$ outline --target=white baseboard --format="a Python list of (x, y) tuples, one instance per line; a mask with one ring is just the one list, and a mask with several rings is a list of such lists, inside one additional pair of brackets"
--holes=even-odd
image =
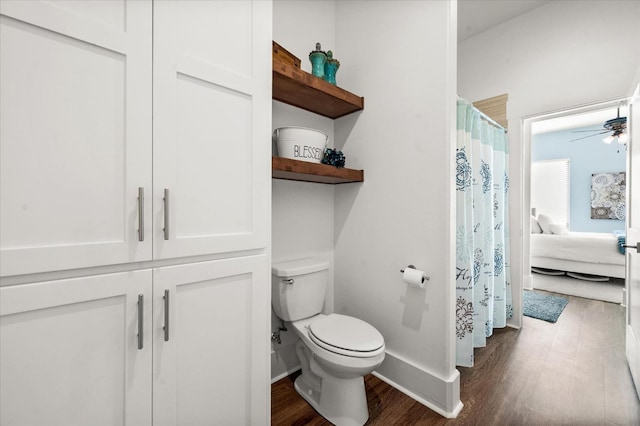
[(533, 290), (532, 279), (532, 275), (530, 272), (529, 274), (525, 274), (523, 278), (523, 289), (526, 290)]
[[(463, 406), (460, 397), (460, 376), (457, 369), (451, 377), (443, 378), (429, 372), (392, 352), (386, 351), (384, 363), (372, 374), (400, 391), (446, 418), (456, 418)], [(295, 352), (295, 345), (288, 345), (271, 352), (271, 384), (295, 372), (301, 368)]]
[(373, 374), (395, 388), (446, 418), (456, 418), (462, 409), (463, 405), (460, 399), (460, 376), (457, 370), (448, 378), (443, 378), (431, 373), (391, 352), (387, 351), (384, 362)]
[(296, 372), (302, 368), (299, 364), (298, 366), (290, 370), (288, 370), (274, 377), (272, 374), (271, 384), (273, 384), (282, 379)]
[(295, 344), (290, 344), (271, 352), (271, 382), (272, 384), (281, 379), (295, 372), (301, 368), (299, 361), (295, 352)]

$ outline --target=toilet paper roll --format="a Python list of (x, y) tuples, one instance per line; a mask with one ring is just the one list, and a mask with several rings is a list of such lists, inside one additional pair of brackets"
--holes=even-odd
[(424, 288), (425, 282), (425, 275), (424, 271), (411, 268), (405, 268), (403, 274), (403, 279), (409, 286), (413, 287)]

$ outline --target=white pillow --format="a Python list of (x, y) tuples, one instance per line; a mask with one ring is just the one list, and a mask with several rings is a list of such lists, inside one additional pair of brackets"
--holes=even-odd
[(533, 216), (531, 216), (531, 233), (534, 234), (538, 234), (542, 233), (542, 230), (539, 224), (537, 219)]
[(552, 221), (551, 217), (544, 214), (540, 214), (539, 216), (538, 214), (538, 222), (544, 234), (550, 234), (552, 233), (550, 227), (552, 223)]
[(564, 235), (569, 233), (568, 229), (564, 226), (559, 224), (551, 224), (550, 227), (551, 234)]

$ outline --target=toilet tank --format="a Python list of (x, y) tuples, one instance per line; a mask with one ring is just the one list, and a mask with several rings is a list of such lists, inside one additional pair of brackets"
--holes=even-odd
[(274, 311), (279, 318), (286, 321), (294, 321), (316, 315), (322, 311), (328, 278), (329, 263), (325, 260), (314, 258), (310, 258), (272, 264), (272, 304)]

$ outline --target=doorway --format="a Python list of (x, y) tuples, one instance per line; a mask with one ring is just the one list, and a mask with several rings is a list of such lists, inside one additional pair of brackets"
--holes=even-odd
[[(532, 216), (538, 216), (544, 212), (532, 210), (533, 206), (531, 202), (532, 192), (532, 161), (547, 159), (555, 156), (559, 158), (570, 156), (572, 151), (578, 149), (583, 157), (588, 154), (589, 146), (612, 150), (613, 155), (621, 158), (621, 164), (626, 164), (626, 146), (615, 141), (610, 146), (602, 139), (611, 135), (603, 127), (604, 123), (618, 115), (626, 118), (627, 106), (627, 99), (614, 99), (523, 118), (523, 146), (522, 159), (523, 181), (523, 236), (522, 240), (523, 266), (523, 289), (528, 290), (533, 289), (533, 278), (531, 256), (532, 229), (537, 225)], [(588, 219), (591, 193), (590, 182), (591, 174), (607, 171), (591, 165), (586, 166), (577, 161), (573, 161), (573, 175), (579, 175), (580, 182), (575, 176), (571, 178), (579, 184), (571, 194), (569, 219), (565, 231), (582, 231), (605, 232), (606, 226), (615, 226), (616, 224), (595, 223), (607, 221), (596, 221)], [(539, 139), (539, 135), (561, 135), (566, 141), (565, 146), (561, 148), (560, 143), (555, 143), (553, 138), (547, 137), (546, 146), (542, 151), (548, 151), (542, 157), (535, 149), (533, 141)], [(624, 229), (625, 224), (623, 220), (617, 223), (617, 229)], [(605, 270), (602, 275), (608, 275)], [(596, 130), (591, 132), (586, 130)]]

